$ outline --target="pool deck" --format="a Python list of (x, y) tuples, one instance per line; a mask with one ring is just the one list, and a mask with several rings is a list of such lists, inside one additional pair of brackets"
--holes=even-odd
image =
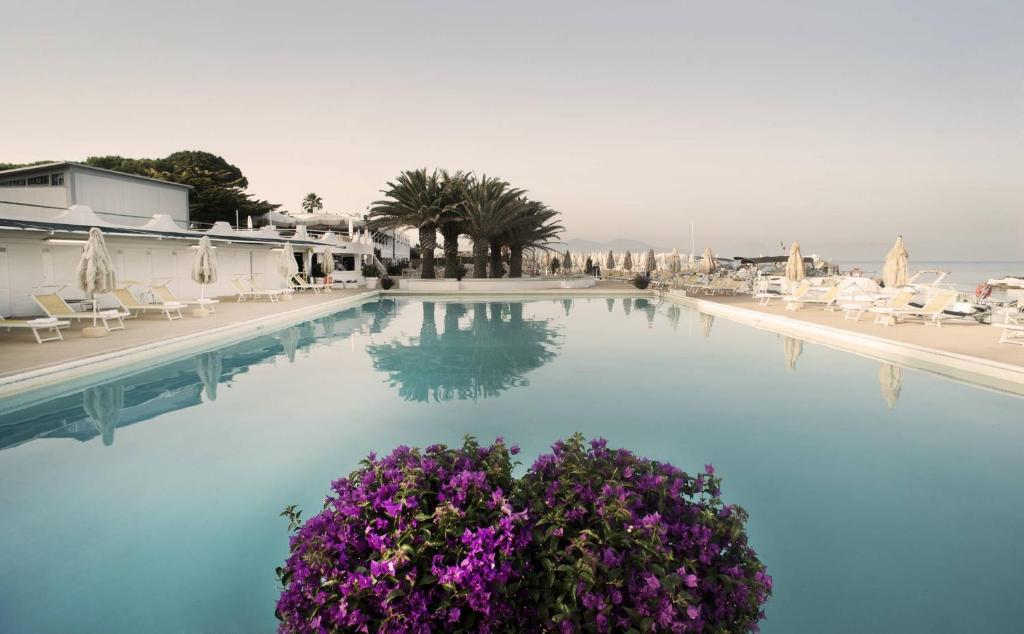
[(336, 289), (332, 292), (318, 295), (306, 292), (294, 293), (290, 301), (270, 302), (264, 300), (237, 302), (234, 297), (221, 297), (214, 314), (202, 318), (192, 316), (191, 309), (183, 311), (184, 319), (169, 321), (161, 314), (152, 314), (125, 321), (127, 329), (114, 331), (102, 338), (87, 338), (82, 336), (82, 328), (90, 322), (75, 323), (64, 331), (66, 340), (37, 344), (28, 331), (20, 329), (6, 330), (0, 327), (0, 394), (37, 387), (50, 382), (47, 375), (62, 379), (74, 374), (83, 375), (90, 366), (110, 367), (141, 360), (140, 352), (152, 356), (207, 345), (214, 342), (239, 338), (265, 327), (284, 326), (314, 318), (379, 294), (365, 289)]
[(874, 325), (873, 315), (865, 313), (859, 321), (844, 320), (842, 311), (831, 312), (818, 308), (804, 308), (797, 311), (787, 311), (783, 303), (776, 301), (767, 306), (762, 306), (748, 295), (726, 296), (687, 296), (678, 291), (665, 294), (678, 302), (717, 316), (871, 357), (919, 368), (1016, 394), (1024, 395), (1024, 346), (999, 343), (1001, 331), (997, 326), (969, 322), (945, 322), (941, 328), (925, 325), (919, 321), (910, 321), (892, 326)]

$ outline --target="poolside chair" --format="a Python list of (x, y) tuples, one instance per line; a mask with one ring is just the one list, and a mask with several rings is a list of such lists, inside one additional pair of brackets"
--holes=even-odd
[(268, 299), (272, 302), (277, 302), (283, 291), (277, 290), (259, 290), (245, 283), (242, 279), (237, 278), (230, 281), (237, 294), (237, 302), (242, 302), (248, 299), (255, 299), (264, 298)]
[(122, 308), (130, 313), (130, 318), (135, 318), (148, 312), (156, 312), (163, 313), (169, 320), (183, 319), (181, 311), (186, 305), (179, 302), (172, 302), (148, 304), (142, 304), (128, 288), (115, 289), (111, 294)]
[[(73, 309), (58, 295), (54, 293), (48, 294), (32, 294), (32, 298), (48, 317), (52, 317), (62, 320), (91, 320), (95, 319), (102, 322), (104, 327), (108, 332), (125, 329), (124, 318), (129, 317), (130, 313), (114, 310), (102, 310), (94, 312), (80, 312)], [(111, 326), (110, 321), (116, 322), (117, 326)]]
[[(0, 315), (0, 327), (9, 330), (16, 329), (30, 329), (40, 345), (45, 342), (63, 340), (63, 336), (59, 328), (70, 327), (70, 321), (49, 317), (26, 320), (22, 319), (7, 319)], [(45, 331), (52, 331), (53, 334), (47, 337), (40, 337), (40, 330)]]
[(301, 291), (302, 290), (312, 290), (316, 294), (321, 294), (322, 290), (326, 289), (326, 285), (324, 284), (306, 282), (300, 275), (296, 274), (290, 278), (289, 283), (290, 288)]
[(786, 303), (786, 310), (794, 311), (798, 309), (801, 301), (806, 297), (810, 290), (811, 286), (809, 281), (803, 280), (794, 292), (788, 295), (784, 295), (781, 299)]
[(834, 311), (841, 291), (840, 286), (831, 286), (823, 294), (815, 296), (806, 296), (798, 302), (798, 309), (806, 305), (821, 305), (825, 310)]
[(940, 328), (944, 312), (950, 308), (957, 300), (957, 291), (942, 291), (934, 295), (921, 307), (908, 306), (907, 308), (896, 310), (893, 315), (898, 322), (908, 318), (919, 318), (927, 325), (934, 325)]
[(891, 321), (893, 311), (908, 307), (917, 292), (911, 288), (905, 287), (894, 295), (880, 298), (871, 303), (859, 302), (849, 302), (840, 305), (844, 312), (844, 319), (858, 321), (864, 312), (870, 312), (875, 315), (874, 323), (878, 325), (888, 325), (883, 322)]
[(153, 295), (160, 301), (166, 303), (178, 303), (188, 305), (195, 305), (208, 310), (212, 313), (215, 313), (214, 304), (220, 303), (218, 299), (208, 298), (201, 298), (194, 300), (179, 300), (166, 284), (152, 286)]

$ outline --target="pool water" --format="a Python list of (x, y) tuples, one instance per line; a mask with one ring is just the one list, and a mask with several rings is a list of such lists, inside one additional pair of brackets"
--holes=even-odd
[(299, 504), (309, 516), (319, 508), (331, 480), (348, 473), (369, 451), (385, 452), (397, 444), (457, 443), (468, 432), (487, 442), (500, 435), (522, 446), (526, 464), (557, 439), (579, 431), (695, 472), (711, 462), (724, 479), (723, 498), (748, 509), (750, 539), (776, 581), (763, 632), (1019, 632), (1019, 571), (1024, 568), (1024, 419), (1021, 399), (762, 331), (654, 300), (578, 298), (522, 302), (462, 303), (381, 300), (225, 347), (43, 394), (0, 401), (0, 621), (1, 632), (271, 632), (278, 587), (274, 572), (287, 554), (286, 520), (278, 515), (287, 504)]

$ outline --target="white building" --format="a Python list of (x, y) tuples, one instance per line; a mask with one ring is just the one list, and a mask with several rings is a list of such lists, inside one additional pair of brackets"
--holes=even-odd
[[(351, 240), (332, 232), (312, 233), (302, 225), (286, 231), (269, 226), (253, 230), (237, 229), (222, 221), (205, 231), (188, 230), (187, 186), (100, 170), (100, 182), (75, 163), (54, 165), (0, 172), (0, 180), (11, 183), (0, 187), (0, 315), (21, 317), (41, 314), (30, 294), (57, 292), (68, 300), (85, 299), (74, 277), (88, 229), (95, 226), (103, 230), (120, 285), (130, 286), (135, 293), (145, 295), (146, 287), (157, 281), (167, 281), (175, 293), (182, 298), (198, 298), (201, 289), (189, 279), (195, 246), (203, 235), (209, 235), (217, 250), (219, 281), (206, 289), (207, 295), (233, 295), (232, 279), (253, 276), (266, 288), (283, 288), (288, 283), (277, 272), (281, 246), (290, 241), (304, 271), (312, 270), (313, 256), (329, 247), (335, 255), (335, 281), (363, 282), (359, 265), (374, 252), (369, 239)], [(101, 213), (88, 204), (64, 204), (70, 195), (79, 202), (86, 195), (108, 213)], [(108, 297), (100, 300), (103, 307), (112, 307)]]
[(120, 225), (135, 226), (146, 224), (155, 213), (167, 216), (180, 228), (189, 228), (189, 194), (192, 186), (104, 169), (77, 163), (61, 162), (0, 171), (0, 209), (28, 205), (33, 205), (33, 215), (40, 215), (49, 207), (55, 216), (74, 205), (87, 205), (101, 218)]

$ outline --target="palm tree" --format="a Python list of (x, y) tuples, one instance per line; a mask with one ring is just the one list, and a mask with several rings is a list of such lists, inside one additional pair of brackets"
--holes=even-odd
[(389, 182), (383, 191), (386, 199), (374, 202), (367, 218), (369, 227), (375, 230), (391, 230), (403, 227), (410, 227), (418, 230), (422, 261), (421, 278), (434, 279), (434, 254), (438, 225), (450, 210), (446, 201), (442, 178), (437, 169), (430, 173), (424, 168), (419, 170), (405, 171), (393, 182)]
[(315, 212), (323, 209), (323, 201), (317, 194), (310, 192), (303, 199), (301, 205), (303, 209), (306, 213), (315, 213)]
[(464, 232), (461, 221), (465, 192), (470, 176), (461, 171), (450, 174), (442, 169), (441, 176), (445, 206), (447, 210), (442, 216), (439, 229), (444, 240), (444, 254), (445, 260), (444, 277), (449, 278), (457, 277), (461, 266), (458, 253), (458, 238)]
[(481, 179), (472, 178), (465, 189), (465, 198), (460, 215), (463, 230), (473, 241), (474, 277), (486, 277), (488, 248), (491, 239), (506, 230), (520, 208), (520, 199), (523, 195), (523, 191), (512, 187), (505, 181), (484, 175)]
[(502, 242), (510, 248), (509, 277), (514, 278), (522, 277), (523, 254), (525, 249), (549, 249), (548, 244), (557, 240), (564, 228), (554, 221), (559, 213), (538, 201), (533, 201), (523, 198), (520, 202), (520, 208), (514, 219), (501, 237)]

